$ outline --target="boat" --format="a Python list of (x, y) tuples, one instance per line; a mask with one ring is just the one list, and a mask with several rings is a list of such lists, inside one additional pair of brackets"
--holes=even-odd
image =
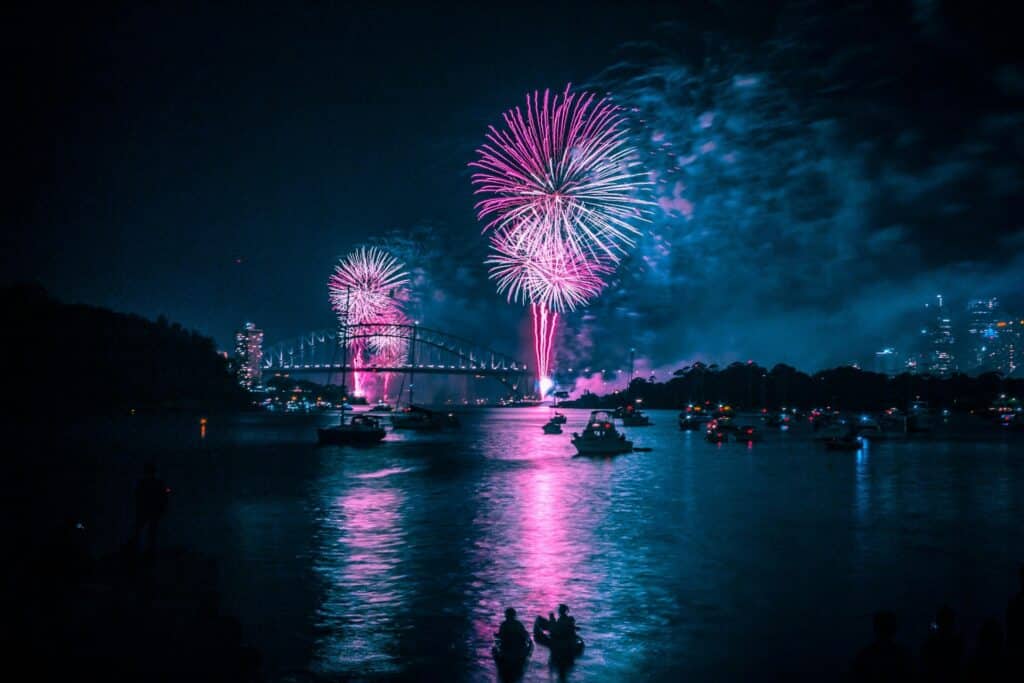
[(705, 440), (712, 443), (723, 443), (728, 441), (728, 433), (718, 429), (709, 428), (705, 433)]
[(639, 405), (629, 404), (624, 408), (619, 416), (624, 426), (650, 426), (653, 424), (648, 416), (641, 411)]
[(366, 445), (379, 442), (384, 439), (386, 433), (384, 428), (376, 417), (364, 414), (355, 416), (347, 423), (343, 421), (339, 425), (317, 429), (318, 441), (321, 445)]
[(906, 433), (906, 425), (905, 420), (896, 418), (888, 419), (883, 415), (882, 419), (877, 420), (864, 414), (854, 426), (855, 435), (870, 441), (879, 441), (903, 438)]
[(698, 431), (706, 428), (710, 420), (710, 416), (703, 412), (687, 410), (680, 413), (678, 417), (678, 421), (679, 429), (683, 431)]
[(561, 434), (562, 432), (561, 423), (557, 422), (553, 419), (543, 425), (542, 429), (545, 434)]
[(624, 434), (620, 434), (615, 428), (613, 417), (608, 411), (596, 410), (591, 412), (588, 422), (582, 433), (573, 433), (572, 443), (576, 448), (579, 455), (612, 455), (631, 452), (633, 448), (633, 442), (626, 439)]
[(742, 442), (756, 442), (761, 441), (762, 437), (761, 433), (752, 425), (737, 425), (734, 434), (734, 440)]
[(550, 422), (561, 425), (567, 423), (567, 417), (563, 414), (559, 412), (555, 411), (550, 420)]
[(574, 634), (571, 641), (562, 642), (557, 639), (552, 639), (551, 632), (555, 622), (539, 615), (534, 622), (533, 633), (533, 641), (549, 648), (554, 659), (571, 660), (583, 654), (585, 647), (585, 643), (579, 636)]
[(373, 412), (393, 412), (393, 407), (389, 404), (383, 401), (379, 401), (373, 405), (370, 410)]
[(437, 431), (447, 428), (456, 428), (460, 426), (459, 420), (454, 413), (443, 413), (427, 409), (419, 406), (412, 405), (391, 415), (391, 422), (394, 429), (399, 430), (426, 431)]
[(519, 408), (526, 407), (535, 407), (539, 406), (543, 403), (541, 399), (527, 398), (520, 399), (508, 399), (510, 400), (503, 399), (499, 401), (498, 406), (503, 407)]

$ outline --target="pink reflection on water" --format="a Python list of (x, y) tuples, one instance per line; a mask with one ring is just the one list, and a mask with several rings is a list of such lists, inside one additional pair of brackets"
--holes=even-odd
[(376, 478), (372, 484), (351, 489), (344, 495), (330, 501), (318, 570), (327, 583), (326, 597), (320, 608), (318, 626), (329, 632), (319, 643), (318, 668), (325, 671), (347, 670), (357, 666), (361, 669), (382, 672), (395, 671), (396, 663), (386, 649), (392, 639), (393, 617), (403, 598), (398, 569), (405, 542), (401, 516), (402, 492), (386, 485), (386, 478)]
[(565, 498), (560, 493), (573, 483), (567, 480), (566, 469), (530, 468), (517, 473), (514, 484), (522, 497), (521, 512), (522, 525), (519, 534), (522, 540), (520, 547), (522, 555), (522, 581), (526, 588), (526, 602), (532, 606), (555, 605), (567, 599), (567, 584), (571, 577), (575, 555), (568, 538), (566, 519), (571, 512), (561, 508)]

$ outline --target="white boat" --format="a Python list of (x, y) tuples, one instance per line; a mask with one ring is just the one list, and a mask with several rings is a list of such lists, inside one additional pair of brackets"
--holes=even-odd
[(633, 450), (633, 443), (617, 431), (614, 425), (614, 417), (607, 411), (597, 410), (591, 412), (588, 422), (582, 433), (573, 433), (572, 443), (576, 448), (579, 455), (612, 455), (630, 452)]

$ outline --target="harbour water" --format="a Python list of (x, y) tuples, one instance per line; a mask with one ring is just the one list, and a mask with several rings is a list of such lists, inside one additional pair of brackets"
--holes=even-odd
[[(563, 602), (570, 604), (588, 647), (567, 676), (569, 680), (824, 680), (840, 675), (870, 635), (870, 614), (881, 607), (896, 610), (902, 623), (898, 639), (917, 649), (938, 604), (956, 607), (970, 643), (983, 618), (1002, 615), (1024, 555), (1024, 439), (994, 429), (949, 427), (930, 438), (870, 444), (856, 453), (827, 453), (803, 426), (785, 432), (766, 430), (762, 443), (710, 445), (699, 432), (679, 432), (673, 411), (649, 411), (655, 425), (624, 430), (645, 452), (604, 459), (574, 458), (569, 434), (580, 430), (588, 412), (569, 409), (564, 435), (542, 435), (547, 407), (468, 411), (460, 431), (431, 434), (392, 433), (374, 448), (316, 447), (314, 428), (337, 417), (250, 415), (210, 419), (203, 434), (195, 420), (136, 418), (84, 429), (76, 441), (98, 464), (103, 485), (85, 494), (97, 543), (115, 544), (129, 526), (132, 482), (144, 460), (154, 460), (173, 492), (165, 532), (167, 542), (189, 546), (218, 558), (224, 608), (241, 618), (246, 642), (260, 649), (270, 680), (407, 677), (493, 681), (492, 638), (506, 606), (516, 607), (526, 625)], [(557, 679), (539, 647), (526, 670), (526, 680)]]

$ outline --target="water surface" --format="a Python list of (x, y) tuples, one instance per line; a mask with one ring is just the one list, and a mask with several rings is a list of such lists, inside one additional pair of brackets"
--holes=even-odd
[[(123, 466), (103, 491), (109, 510), (97, 533), (115, 537), (127, 520), (130, 479), (142, 458), (154, 458), (174, 491), (167, 535), (219, 558), (225, 608), (242, 618), (247, 641), (260, 648), (273, 680), (306, 680), (313, 676), (414, 677), (477, 680), (495, 677), (488, 650), (505, 606), (515, 606), (526, 623), (566, 601), (581, 625), (588, 650), (567, 675), (570, 680), (678, 679), (719, 680), (818, 679), (842, 672), (870, 635), (870, 612), (886, 606), (902, 616), (901, 640), (917, 648), (934, 608), (945, 601), (957, 608), (969, 635), (986, 616), (1000, 616), (1015, 586), (1016, 564), (1024, 559), (1024, 442), (999, 433), (901, 442), (872, 444), (857, 453), (826, 453), (804, 429), (769, 433), (761, 443), (711, 445), (698, 433), (678, 431), (673, 412), (652, 411), (654, 427), (626, 429), (637, 444), (653, 450), (609, 459), (574, 459), (568, 433), (581, 427), (587, 411), (570, 411), (564, 436), (541, 434), (548, 409), (488, 409), (466, 414), (461, 432), (437, 435), (392, 434), (376, 448), (315, 447), (313, 429), (332, 417), (251, 415), (211, 419), (204, 439), (192, 420), (151, 420), (113, 427), (117, 460)], [(554, 680), (544, 649), (537, 648), (525, 679)]]

